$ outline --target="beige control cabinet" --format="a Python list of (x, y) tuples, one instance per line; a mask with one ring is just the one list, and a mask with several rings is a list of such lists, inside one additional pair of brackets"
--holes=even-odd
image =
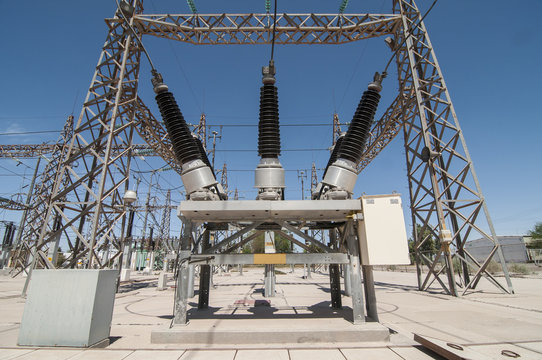
[(363, 265), (406, 265), (410, 264), (408, 245), (404, 218), (400, 194), (393, 194), (391, 195), (374, 195), (361, 197), (362, 207), (362, 216), (358, 223), (360, 247)]

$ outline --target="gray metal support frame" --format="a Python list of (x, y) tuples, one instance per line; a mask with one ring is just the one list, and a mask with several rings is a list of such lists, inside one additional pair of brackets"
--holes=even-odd
[(271, 264), (268, 262), (261, 262), (261, 260), (270, 257), (276, 259), (275, 255), (281, 256), (281, 261), (273, 264), (348, 264), (349, 260), (348, 255), (344, 253), (337, 253), (313, 253), (309, 254), (303, 253), (273, 254), (215, 254), (211, 255), (207, 254), (193, 254), (191, 257), (191, 262), (194, 262), (217, 266), (229, 264), (230, 265), (241, 264), (245, 265), (258, 264)]
[(260, 222), (255, 222), (250, 226), (248, 226), (239, 231), (235, 233), (209, 248), (203, 251), (205, 253), (212, 253), (226, 246), (237, 239), (254, 229), (262, 223), (262, 221), (258, 221)]
[(286, 222), (282, 222), (282, 226), (288, 230), (299, 236), (307, 241), (311, 242), (311, 243), (319, 248), (325, 252), (333, 252), (333, 249), (332, 249), (319, 241), (306, 234), (297, 228), (291, 225)]
[[(348, 266), (348, 274), (353, 306), (353, 315), (352, 320), (354, 324), (363, 324), (366, 320), (365, 306), (361, 272), (359, 241), (357, 232), (354, 228), (354, 221), (349, 214), (361, 211), (359, 200), (350, 200), (342, 203), (342, 214), (337, 214), (337, 210), (329, 210), (334, 207), (335, 201), (293, 202), (287, 204), (283, 201), (279, 203), (282, 208), (274, 202), (253, 201), (219, 204), (212, 202), (184, 202), (179, 206), (178, 213), (188, 221), (207, 223), (207, 228), (212, 228), (214, 223), (232, 222), (233, 227), (240, 228), (239, 221), (243, 224), (241, 229), (226, 237), (216, 245), (209, 248), (209, 231), (204, 232), (201, 242), (202, 246), (201, 253), (190, 256), (190, 262), (201, 264), (200, 277), (200, 295), (199, 308), (206, 308), (208, 304), (210, 271), (206, 270), (211, 266), (221, 266), (229, 264), (254, 264), (265, 265), (264, 282), (264, 297), (272, 297), (275, 293), (275, 264), (304, 264), (306, 278), (310, 278), (311, 264), (320, 264), (331, 265), (330, 271), (331, 297), (333, 308), (340, 308), (342, 304), (340, 285), (339, 263)], [(251, 238), (257, 238), (257, 234), (268, 230), (271, 225), (273, 231), (281, 231), (281, 236), (296, 243), (304, 245), (300, 238), (317, 246), (321, 252), (311, 253), (277, 254), (273, 253), (261, 254), (244, 254), (232, 253), (232, 249)], [(306, 227), (314, 225), (314, 221), (308, 220), (306, 211), (320, 220), (323, 216), (328, 226), (340, 226), (340, 240), (335, 229), (329, 246), (306, 233)], [(371, 311), (376, 308), (369, 291), (367, 294)], [(253, 214), (255, 219), (250, 222), (246, 220), (246, 214)], [(240, 217), (238, 220), (234, 220), (235, 210)], [(266, 211), (266, 207), (275, 208), (271, 211)], [(366, 280), (372, 279), (369, 273)], [(368, 290), (375, 289), (369, 285)], [(248, 236), (243, 239), (243, 234)]]

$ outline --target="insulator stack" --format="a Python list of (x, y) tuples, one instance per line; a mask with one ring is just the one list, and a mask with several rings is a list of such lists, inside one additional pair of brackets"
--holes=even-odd
[(338, 157), (338, 153), (342, 143), (344, 139), (344, 136), (340, 136), (337, 140), (331, 154), (328, 162), (325, 169), (323, 176), (324, 177), (327, 172), (328, 168), (336, 161)]
[(172, 143), (173, 150), (178, 160), (183, 164), (184, 164), (190, 161), (199, 159), (205, 161), (201, 156), (201, 153), (196, 142), (193, 137), (176, 102), (172, 93), (168, 91), (157, 93), (156, 99), (163, 119)]
[(337, 158), (342, 158), (350, 161), (356, 164), (360, 161), (365, 145), (378, 105), (380, 98), (379, 92), (370, 88), (364, 92), (351, 123), (337, 154)]
[(277, 158), (280, 154), (280, 138), (277, 87), (272, 84), (264, 84), (260, 90), (260, 105), (259, 128), (258, 151), (259, 155), (263, 158)]
[(208, 158), (206, 151), (200, 138), (194, 137), (194, 140), (198, 148), (201, 158), (200, 158), (213, 172), (214, 175), (214, 170)]

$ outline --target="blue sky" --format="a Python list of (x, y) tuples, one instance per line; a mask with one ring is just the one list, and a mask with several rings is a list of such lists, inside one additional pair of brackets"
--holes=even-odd
[[(542, 218), (542, 152), (540, 137), (542, 130), (541, 89), (542, 71), (540, 65), (542, 37), (538, 17), (542, 10), (542, 1), (439, 1), (425, 21), (471, 154), (491, 214), (499, 235), (523, 234)], [(76, 2), (60, 0), (30, 3), (0, 0), (0, 30), (2, 81), (0, 85), (0, 134), (45, 130), (60, 130), (69, 114), (79, 115), (107, 31), (103, 18), (113, 16), (115, 1)], [(202, 111), (206, 113), (208, 124), (245, 124), (249, 127), (223, 127), (216, 155), (216, 169), (227, 163), (230, 189), (238, 188), (242, 198), (254, 199), (252, 170), (257, 164), (257, 124), (261, 67), (269, 61), (270, 46), (194, 46), (153, 38), (143, 38), (156, 66), (175, 95), (188, 122), (196, 123)], [(275, 53), (281, 124), (320, 123), (330, 126), (282, 127), (282, 149), (324, 149), (330, 146), (332, 114), (336, 111), (344, 123), (351, 119), (361, 95), (374, 72), (382, 70), (391, 55), (381, 38), (347, 45), (309, 46), (276, 46)], [(355, 195), (400, 192), (407, 204), (408, 194), (402, 137), (398, 136), (360, 176)], [(311, 163), (323, 169), (330, 155), (324, 150), (282, 153), (281, 161), (287, 172), (287, 199), (301, 199), (301, 186), (296, 170), (308, 169), (305, 189), (309, 188)], [(21, 165), (10, 159), (0, 159), (0, 196), (25, 193), (36, 159), (23, 159)], [(235, 13), (264, 12), (265, 1), (194, 1), (200, 13)], [(279, 12), (302, 13), (337, 13), (341, 1), (279, 1)], [(159, 203), (168, 187), (174, 189), (174, 202), (181, 200), (179, 175), (164, 171), (155, 176), (152, 196)], [(145, 0), (145, 13), (188, 13), (189, 9), (185, 1)], [(346, 13), (391, 12), (391, 0), (349, 1)], [(58, 133), (0, 135), (0, 144), (55, 142)], [(149, 65), (142, 63), (139, 94), (158, 116), (150, 83)], [(397, 87), (396, 75), (393, 71), (385, 81), (378, 117), (394, 98)], [(134, 170), (145, 171), (165, 165), (159, 158), (138, 160)], [(0, 220), (18, 220), (21, 213), (0, 210)], [(139, 189), (140, 198), (146, 197), (149, 175), (144, 173)], [(417, 1), (422, 12), (432, 4), (431, 0)], [(176, 232), (180, 225), (175, 219), (172, 228)]]

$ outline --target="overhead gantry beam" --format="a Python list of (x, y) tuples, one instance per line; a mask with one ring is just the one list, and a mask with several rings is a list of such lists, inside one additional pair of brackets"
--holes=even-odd
[[(269, 44), (272, 40), (273, 18), (272, 14), (209, 14), (201, 15), (167, 14), (151, 15), (139, 14), (134, 17), (134, 25), (142, 35), (150, 35), (198, 45), (227, 44)], [(389, 34), (393, 34), (400, 23), (400, 16), (396, 14), (277, 14), (276, 32), (275, 43), (280, 44), (342, 44)], [(106, 19), (110, 27), (122, 20), (117, 19)]]

